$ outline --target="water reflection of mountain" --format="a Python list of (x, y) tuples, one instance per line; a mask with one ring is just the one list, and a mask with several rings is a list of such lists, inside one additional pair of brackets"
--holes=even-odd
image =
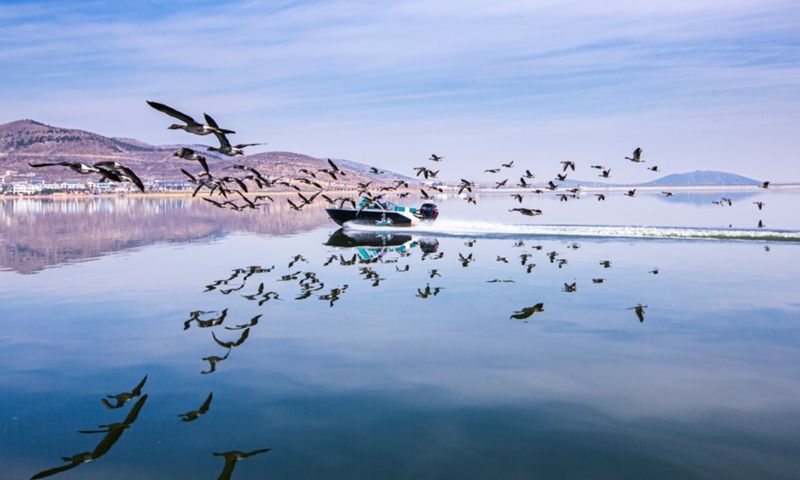
[(23, 273), (35, 273), (48, 267), (92, 259), (102, 255), (158, 243), (180, 243), (212, 238), (235, 231), (281, 235), (307, 231), (328, 221), (322, 204), (308, 206), (300, 213), (291, 210), (282, 197), (276, 197), (275, 203), (256, 211), (240, 212), (218, 209), (199, 200), (182, 197), (176, 198), (17, 199), (0, 201), (0, 268)]

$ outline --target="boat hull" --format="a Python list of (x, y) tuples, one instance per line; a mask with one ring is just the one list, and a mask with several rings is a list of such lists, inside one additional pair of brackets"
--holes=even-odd
[(405, 226), (412, 226), (416, 219), (411, 218), (398, 212), (366, 209), (360, 211), (353, 209), (344, 209), (328, 208), (326, 210), (332, 220), (338, 224), (342, 225), (347, 222), (369, 225), (396, 226), (400, 227)]

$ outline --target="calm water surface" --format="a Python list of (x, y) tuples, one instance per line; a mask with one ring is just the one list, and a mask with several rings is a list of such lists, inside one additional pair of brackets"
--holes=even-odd
[[(514, 206), (506, 195), (482, 195), (476, 208), (457, 200), (443, 200), (437, 229), (408, 233), (338, 232), (320, 206), (295, 215), (281, 203), (264, 212), (237, 214), (183, 199), (13, 200), (0, 201), (0, 408), (0, 462), (3, 478), (28, 478), (54, 467), (70, 466), (54, 478), (446, 478), (800, 478), (800, 241), (655, 239), (530, 235), (530, 224), (639, 225), (768, 231), (799, 230), (796, 192), (733, 193), (734, 207), (711, 205), (721, 193), (627, 198), (613, 194), (604, 205), (588, 197), (564, 203), (548, 198), (524, 203), (546, 211), (534, 220), (506, 211)], [(107, 408), (100, 399), (132, 390), (147, 375), (140, 392), (118, 408)], [(272, 449), (234, 463), (214, 453)], [(185, 423), (178, 415), (198, 409), (213, 391), (208, 411)], [(86, 452), (92, 462), (62, 460)], [(750, 202), (766, 201), (762, 213)], [(211, 373), (210, 357), (221, 357)]]

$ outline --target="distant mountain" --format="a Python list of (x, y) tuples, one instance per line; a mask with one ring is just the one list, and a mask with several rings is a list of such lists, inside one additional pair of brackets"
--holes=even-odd
[[(179, 159), (173, 155), (178, 145), (153, 146), (135, 139), (107, 137), (87, 131), (55, 127), (31, 120), (21, 120), (0, 125), (0, 175), (9, 170), (20, 176), (32, 176), (51, 181), (81, 178), (65, 168), (31, 168), (27, 162), (62, 161), (78, 161), (90, 163), (106, 160), (115, 160), (131, 168), (144, 180), (181, 181), (187, 180), (179, 169), (195, 172), (199, 170), (198, 163)], [(207, 156), (211, 171), (218, 171), (234, 163), (255, 167), (264, 175), (271, 177), (303, 175), (297, 170), (302, 168), (312, 171), (329, 167), (326, 160), (291, 152), (268, 152), (232, 158), (206, 151), (203, 145), (185, 145)], [(342, 160), (340, 167), (349, 174), (335, 180), (323, 173), (317, 173), (317, 181), (327, 189), (341, 189), (354, 188), (356, 183), (374, 181), (378, 184), (391, 183), (396, 178), (406, 178), (390, 171), (375, 176), (370, 171), (370, 166), (355, 162)]]
[(735, 174), (717, 171), (706, 171), (699, 170), (691, 172), (668, 175), (647, 183), (641, 184), (644, 186), (706, 186), (729, 185), (761, 185), (761, 181)]
[(664, 176), (652, 181), (644, 183), (625, 184), (619, 183), (607, 183), (595, 181), (586, 181), (569, 179), (563, 182), (555, 182), (561, 187), (575, 187), (579, 186), (590, 187), (620, 187), (643, 186), (720, 186), (761, 185), (761, 181), (735, 174), (717, 171), (698, 171), (691, 172), (672, 174)]

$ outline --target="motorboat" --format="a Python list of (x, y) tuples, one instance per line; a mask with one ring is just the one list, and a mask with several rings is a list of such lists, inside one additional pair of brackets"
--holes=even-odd
[(438, 207), (432, 203), (425, 203), (418, 208), (401, 206), (390, 202), (377, 199), (362, 198), (356, 208), (330, 208), (326, 209), (331, 219), (339, 225), (343, 225), (348, 222), (374, 226), (389, 227), (403, 227), (414, 226), (421, 222), (434, 221), (438, 216)]

